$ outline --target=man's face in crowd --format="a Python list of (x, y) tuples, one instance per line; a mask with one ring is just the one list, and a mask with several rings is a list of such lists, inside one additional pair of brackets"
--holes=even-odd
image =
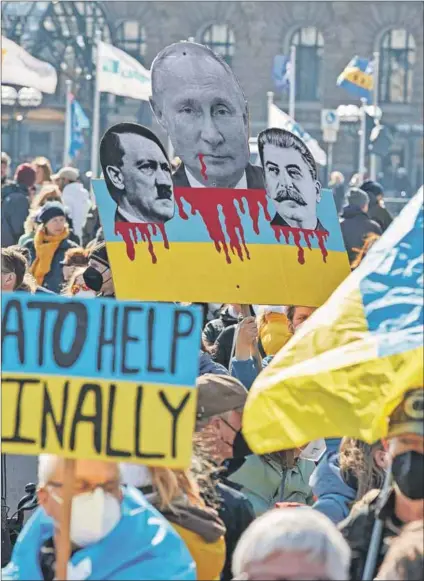
[(290, 226), (311, 229), (315, 229), (317, 222), (316, 205), (320, 200), (320, 184), (313, 179), (308, 165), (303, 158), (300, 152), (292, 148), (284, 148), (271, 144), (266, 143), (263, 150), (264, 173), (267, 193), (272, 200), (279, 215), (288, 222)]
[[(93, 492), (97, 487), (101, 487), (105, 492), (110, 494), (120, 501), (122, 497), (120, 486), (120, 479), (118, 465), (112, 462), (107, 462), (95, 460), (77, 460), (75, 464), (75, 479), (73, 492), (73, 496), (89, 492)], [(50, 476), (45, 486), (40, 487), (38, 494), (39, 503), (44, 509), (56, 522), (60, 522), (62, 506), (61, 500), (63, 495), (64, 475), (64, 460), (61, 458), (57, 458), (56, 466), (53, 472)]]
[(97, 270), (102, 276), (103, 284), (100, 291), (105, 295), (109, 296), (114, 294), (114, 286), (112, 277), (112, 273), (110, 267), (106, 266), (102, 263), (98, 261), (93, 257), (89, 259), (88, 267), (90, 266)]
[(241, 430), (242, 422), (242, 412), (234, 410), (219, 416), (212, 417), (202, 432), (204, 441), (208, 441), (209, 452), (212, 458), (219, 464), (226, 459), (233, 457), (233, 444), (237, 433)]
[(4, 270), (2, 266), (1, 277), (1, 290), (6, 292), (13, 291), (15, 287), (16, 283), (16, 274), (13, 272), (8, 272), (6, 268)]
[(122, 202), (119, 206), (128, 211), (145, 222), (166, 222), (174, 216), (175, 206), (170, 167), (166, 158), (159, 146), (148, 138), (136, 134), (128, 133), (119, 135), (121, 145), (125, 152), (121, 167), (108, 166), (106, 170), (115, 186), (123, 192)]
[(296, 306), (293, 317), (293, 322), (289, 321), (289, 327), (293, 335), (299, 327), (309, 318), (316, 309), (315, 307), (310, 307)]
[[(168, 132), (175, 150), (194, 177), (206, 186), (229, 187), (235, 186), (242, 176), (249, 159), (247, 118), (242, 95), (231, 75), (213, 58), (199, 54), (183, 55), (179, 55), (160, 64), (157, 74), (157, 88), (154, 92), (152, 105), (157, 118)], [(207, 181), (202, 173), (201, 158), (204, 163)]]
[(2, 179), (7, 177), (8, 171), (8, 164), (5, 162), (1, 162), (1, 177)]
[[(246, 578), (253, 581), (260, 580), (278, 581), (283, 579), (288, 581), (307, 580), (323, 580), (328, 578), (324, 564), (319, 562), (310, 560), (307, 554), (301, 551), (277, 551), (265, 557), (264, 559), (250, 562), (246, 567)], [(337, 579), (336, 571), (333, 579)]]
[(418, 435), (410, 433), (412, 434), (406, 434), (398, 437), (394, 437), (390, 439), (390, 454), (392, 458), (394, 457), (410, 451), (414, 451), (424, 455), (424, 438)]

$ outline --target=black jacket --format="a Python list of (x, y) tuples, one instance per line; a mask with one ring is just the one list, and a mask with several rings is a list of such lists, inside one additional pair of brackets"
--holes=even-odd
[(380, 235), (382, 234), (382, 230), (379, 224), (368, 217), (368, 215), (356, 206), (346, 206), (343, 211), (341, 223), (341, 229), (346, 249), (348, 253), (350, 263), (356, 258), (357, 254), (353, 249), (361, 249), (368, 234), (373, 233)]
[(1, 246), (6, 247), (17, 244), (20, 237), (24, 232), (24, 223), (28, 215), (29, 210), (28, 189), (14, 182), (13, 182), (2, 187), (1, 194), (1, 198), (2, 202), (1, 207)]
[(383, 233), (387, 228), (388, 228), (393, 220), (392, 216), (385, 207), (380, 205), (372, 195), (370, 195), (370, 200), (368, 213), (369, 219), (373, 220), (379, 224)]
[(237, 489), (237, 485), (230, 483), (224, 478), (215, 486), (220, 499), (220, 504), (218, 510), (219, 516), (226, 528), (225, 540), (226, 542), (226, 561), (220, 578), (225, 581), (232, 579), (231, 566), (233, 553), (241, 535), (253, 521), (255, 516), (252, 505), (245, 495)]
[(206, 343), (210, 345), (213, 345), (223, 329), (227, 328), (228, 326), (236, 324), (238, 320), (229, 314), (229, 308), (225, 307), (221, 312), (218, 318), (208, 322), (204, 328), (203, 333), (203, 338)]
[(211, 353), (213, 360), (218, 363), (229, 369), (230, 362), (234, 339), (235, 331), (237, 325), (235, 324), (227, 327), (221, 332), (215, 342), (214, 347)]
[[(77, 245), (68, 238), (62, 241), (58, 247), (53, 257), (50, 270), (45, 277), (42, 286), (47, 289), (55, 293), (60, 293), (64, 282), (63, 271), (63, 266), (59, 263), (64, 260), (64, 255), (68, 249), (77, 247)], [(29, 250), (31, 258), (31, 265), (37, 257), (33, 240), (28, 240), (24, 246)]]
[(399, 535), (403, 524), (395, 515), (394, 511), (395, 495), (394, 491), (390, 490), (386, 496), (376, 490), (374, 499), (357, 509), (354, 506), (349, 516), (337, 526), (350, 546), (352, 554), (350, 573), (350, 577), (351, 581), (359, 581), (362, 579), (374, 524), (377, 518), (384, 522), (382, 536), (375, 570), (371, 578), (374, 578), (388, 550), (390, 541), (395, 536)]
[[(248, 164), (245, 171), (246, 172), (247, 188), (250, 189), (265, 189), (265, 186), (263, 176), (263, 170), (259, 167)], [(173, 185), (183, 187), (191, 187), (189, 182), (184, 168), (184, 164), (182, 162), (173, 175)]]

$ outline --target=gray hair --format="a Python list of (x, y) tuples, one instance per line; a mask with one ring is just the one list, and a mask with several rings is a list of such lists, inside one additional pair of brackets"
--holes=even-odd
[(200, 56), (208, 57), (216, 61), (226, 72), (233, 80), (237, 90), (240, 95), (244, 110), (247, 122), (248, 110), (248, 103), (243, 90), (237, 78), (231, 68), (223, 58), (208, 47), (198, 43), (187, 41), (179, 41), (168, 46), (158, 53), (152, 63), (151, 68), (152, 96), (152, 101), (157, 101), (158, 93), (157, 89), (158, 83), (158, 74), (161, 66), (167, 60), (171, 58), (176, 58), (187, 53), (196, 54)]
[[(311, 562), (319, 562), (324, 564), (326, 572), (326, 578), (331, 579), (345, 581), (349, 580), (350, 549), (342, 535), (331, 521), (324, 515), (308, 507), (296, 508), (277, 509), (266, 513), (254, 521), (242, 535), (233, 555), (232, 566), (234, 576), (240, 577), (246, 570), (249, 563), (261, 561), (270, 555), (280, 552), (289, 552), (304, 553), (307, 560)], [(283, 570), (280, 577), (284, 578)]]
[(61, 458), (59, 456), (51, 454), (40, 454), (38, 458), (38, 482), (39, 486), (45, 486), (55, 472), (58, 462)]
[(307, 165), (311, 174), (313, 180), (317, 180), (317, 170), (315, 161), (310, 151), (301, 138), (289, 131), (277, 128), (270, 128), (259, 133), (257, 141), (258, 143), (258, 149), (262, 166), (264, 167), (263, 149), (266, 144), (274, 145), (281, 148), (288, 149), (294, 149), (299, 152)]

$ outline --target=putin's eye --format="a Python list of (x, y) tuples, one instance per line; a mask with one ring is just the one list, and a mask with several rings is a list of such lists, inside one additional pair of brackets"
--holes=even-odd
[(228, 107), (224, 106), (225, 105), (221, 105), (214, 108), (213, 113), (214, 116), (227, 116), (231, 114), (231, 112)]

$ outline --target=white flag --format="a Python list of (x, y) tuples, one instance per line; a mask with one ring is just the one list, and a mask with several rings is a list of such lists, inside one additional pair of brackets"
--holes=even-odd
[(98, 47), (98, 79), (97, 86), (99, 92), (106, 92), (121, 96), (128, 97), (139, 100), (148, 100), (151, 95), (151, 79), (150, 71), (144, 68), (137, 60), (121, 50), (109, 44), (103, 42), (99, 42)]
[(269, 110), (269, 127), (273, 127), (287, 130), (293, 133), (302, 139), (314, 157), (317, 163), (323, 166), (327, 165), (327, 157), (325, 151), (320, 146), (318, 142), (308, 133), (293, 119), (287, 114), (280, 110), (276, 105), (272, 103)]
[(56, 71), (52, 65), (36, 58), (31, 55), (16, 43), (2, 36), (2, 75), (1, 82), (4, 84), (11, 84), (34, 88), (42, 92), (51, 94), (55, 93), (57, 82), (57, 75)]

